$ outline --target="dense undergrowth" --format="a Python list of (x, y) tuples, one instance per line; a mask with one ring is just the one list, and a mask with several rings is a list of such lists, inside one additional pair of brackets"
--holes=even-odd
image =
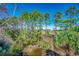
[[(64, 13), (57, 11), (57, 12), (54, 16), (52, 20), (50, 17), (51, 15), (48, 13), (41, 13), (40, 11), (36, 10), (35, 10), (32, 12), (27, 12), (27, 11), (23, 13), (19, 16), (18, 17), (14, 16), (8, 16), (10, 14), (6, 13), (8, 9), (6, 9), (4, 12), (3, 8), (4, 6), (2, 3), (0, 6), (0, 11), (4, 13), (5, 15), (2, 15), (5, 17), (0, 19), (0, 53), (1, 57), (3, 55), (7, 55), (20, 56), (27, 55), (31, 56), (32, 54), (32, 56), (37, 55), (37, 56), (41, 55), (39, 56), (45, 55), (43, 56), (48, 55), (54, 56), (57, 55), (67, 55), (65, 56), (74, 55), (79, 55), (79, 23), (78, 25), (79, 19), (79, 9), (74, 6), (72, 6), (63, 12)], [(48, 29), (48, 27), (50, 27), (52, 26), (56, 28)], [(6, 6), (4, 7), (7, 8)], [(5, 16), (6, 14), (7, 16)]]

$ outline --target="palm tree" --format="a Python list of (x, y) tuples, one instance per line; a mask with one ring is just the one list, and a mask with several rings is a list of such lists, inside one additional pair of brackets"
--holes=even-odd
[(76, 19), (72, 19), (77, 15), (77, 10), (75, 6), (71, 6), (70, 8), (66, 10), (65, 14), (68, 18), (67, 21), (68, 19), (67, 23), (68, 23), (70, 28), (75, 25), (75, 23)]
[[(24, 26), (26, 27), (27, 24), (27, 29), (29, 27), (28, 24), (29, 13), (28, 12), (24, 12), (20, 17), (19, 23), (20, 22), (21, 29), (23, 29)], [(26, 25), (24, 25), (24, 24), (25, 24)]]
[(37, 26), (39, 17), (39, 11), (37, 10), (36, 9), (33, 13), (33, 17), (34, 29), (35, 31), (38, 27), (38, 24)]
[(44, 15), (40, 13), (39, 16), (38, 25), (39, 23), (39, 30), (41, 31), (43, 26), (44, 16)]
[[(38, 30), (41, 30), (42, 28), (43, 23), (44, 15), (42, 14), (37, 10), (35, 10), (34, 13), (34, 17), (36, 20), (36, 26)], [(35, 20), (34, 19), (34, 21), (35, 21)]]
[(54, 24), (55, 22), (55, 30), (57, 30), (57, 26), (60, 27), (62, 25), (60, 23), (62, 22), (62, 18), (63, 14), (61, 12), (57, 12), (55, 15)]
[(48, 33), (47, 28), (49, 20), (49, 15), (50, 17), (49, 13), (45, 13), (44, 16), (45, 23), (46, 31), (47, 35)]
[(39, 42), (41, 39), (42, 30), (43, 24), (44, 15), (37, 10), (35, 10), (32, 15), (34, 17), (32, 17), (34, 29), (33, 33), (36, 33), (32, 36), (37, 37), (36, 40), (38, 43), (39, 45), (40, 43)]

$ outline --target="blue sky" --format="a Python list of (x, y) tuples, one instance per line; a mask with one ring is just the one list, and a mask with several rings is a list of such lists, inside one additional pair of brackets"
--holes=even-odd
[[(51, 16), (56, 15), (54, 14), (58, 11), (65, 12), (65, 10), (66, 10), (71, 6), (77, 6), (75, 7), (79, 8), (79, 4), (78, 3), (74, 4), (76, 3), (69, 3), (71, 4), (65, 3), (25, 3), (27, 4), (22, 3), (18, 3), (16, 4), (17, 6), (16, 14), (14, 15), (18, 16), (24, 11), (33, 12), (31, 11), (37, 10), (41, 12), (42, 13), (44, 13), (49, 12)], [(6, 4), (4, 4), (8, 7), (8, 11), (10, 15), (12, 15), (14, 6), (14, 4), (10, 3)]]
[[(32, 11), (37, 10), (41, 12), (42, 13), (46, 13), (46, 12), (50, 13), (50, 19), (52, 20), (54, 16), (57, 11), (61, 11), (63, 14), (69, 7), (73, 6), (77, 6), (75, 7), (79, 8), (79, 4), (77, 3), (16, 3), (17, 7), (17, 9), (15, 15), (15, 16), (19, 17), (17, 16), (20, 16), (23, 11), (34, 12)], [(9, 15), (12, 15), (13, 13), (14, 8), (14, 4), (10, 3), (6, 4), (5, 5), (7, 6)], [(52, 24), (48, 27), (50, 28), (54, 27), (51, 25), (54, 23), (50, 23)], [(50, 20), (50, 22), (51, 22), (51, 21)]]

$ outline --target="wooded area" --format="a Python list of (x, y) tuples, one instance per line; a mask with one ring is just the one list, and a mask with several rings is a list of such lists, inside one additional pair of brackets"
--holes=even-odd
[[(13, 9), (14, 9), (13, 12), (13, 16), (10, 16), (7, 11), (8, 11), (8, 9), (5, 4), (0, 4), (0, 12), (2, 13), (0, 18), (0, 54), (1, 56), (5, 55), (4, 56), (8, 55), (19, 56), (46, 56), (46, 55), (49, 56), (62, 56), (62, 55), (66, 56), (79, 55), (79, 9), (77, 7), (73, 6), (72, 6), (65, 10), (64, 10), (63, 14), (61, 11), (56, 11), (58, 12), (54, 15), (54, 19), (53, 17), (49, 12), (43, 13), (39, 12), (41, 11), (35, 10), (33, 12), (29, 12), (25, 11), (18, 17), (15, 16), (16, 11), (17, 7), (17, 4), (13, 4), (15, 5)], [(48, 27), (50, 23), (50, 16), (52, 16), (52, 27), (54, 23), (54, 25), (55, 29), (54, 27), (51, 31), (51, 29), (48, 29)], [(60, 27), (59, 28), (59, 29), (56, 28)], [(45, 30), (44, 28), (45, 26)]]

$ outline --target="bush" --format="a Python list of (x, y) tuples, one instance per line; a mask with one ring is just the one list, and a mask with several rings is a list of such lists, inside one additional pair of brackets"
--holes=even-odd
[(78, 39), (79, 35), (79, 33), (75, 31), (72, 31), (68, 30), (66, 31), (58, 31), (56, 36), (55, 37), (55, 45), (59, 47), (63, 46), (65, 44), (69, 44), (69, 47), (75, 50), (76, 53), (76, 50), (78, 54), (79, 47), (79, 43), (78, 45), (79, 41), (79, 37)]

